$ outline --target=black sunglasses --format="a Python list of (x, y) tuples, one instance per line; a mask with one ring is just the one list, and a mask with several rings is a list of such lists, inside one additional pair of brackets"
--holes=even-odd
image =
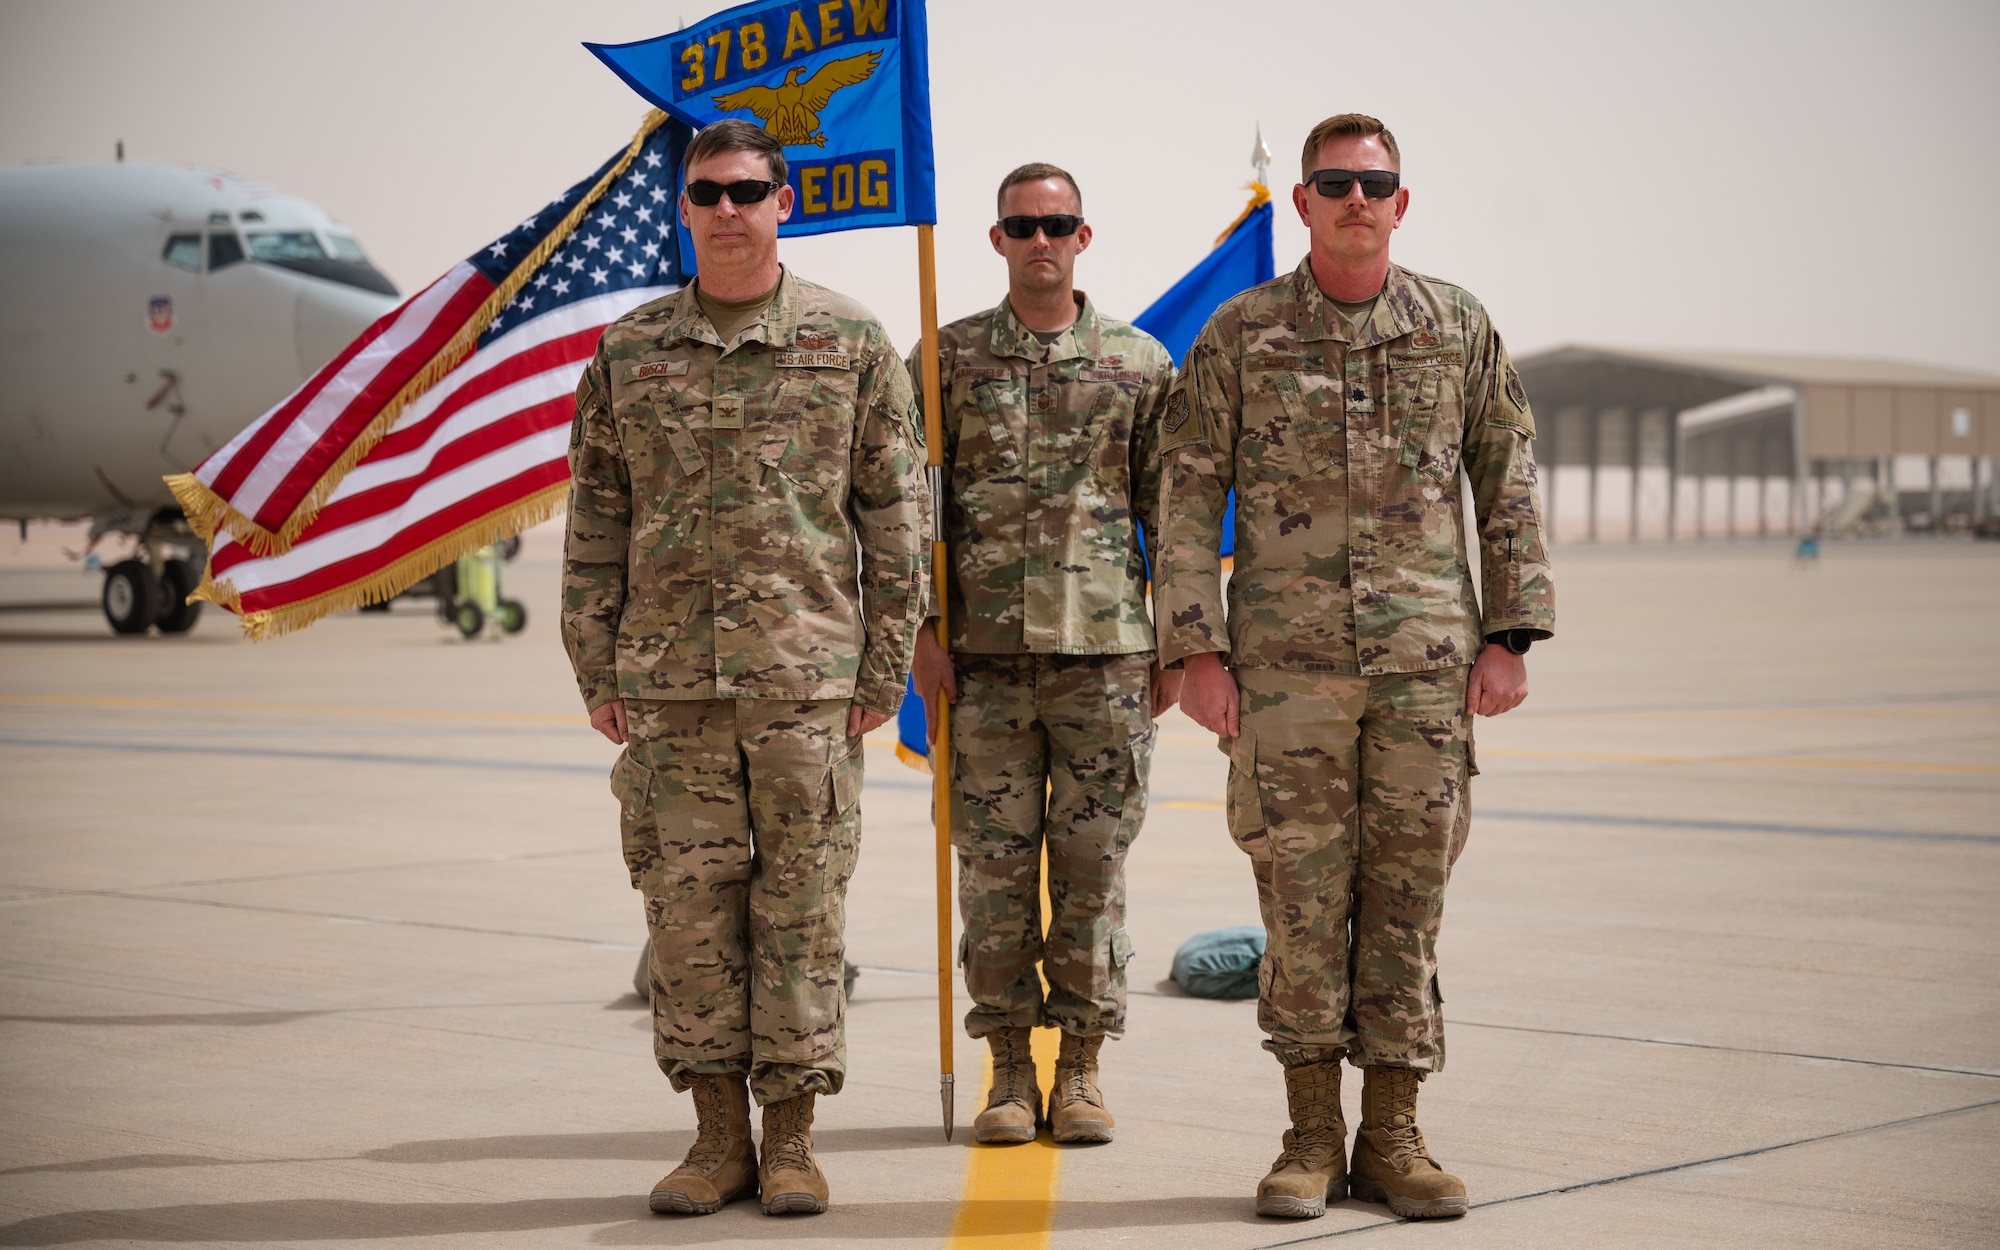
[(1371, 199), (1387, 199), (1399, 189), (1400, 177), (1397, 172), (1384, 170), (1355, 171), (1343, 169), (1329, 168), (1314, 171), (1306, 177), (1306, 182), (1315, 186), (1319, 194), (1324, 197), (1338, 199), (1347, 197), (1356, 181), (1360, 182), (1365, 197)]
[(997, 223), (1005, 236), (1019, 240), (1032, 239), (1039, 230), (1051, 238), (1067, 237), (1075, 233), (1085, 220), (1081, 215), (1056, 214), (1045, 216), (1010, 216), (1001, 218)]
[(750, 179), (724, 184), (709, 180), (698, 180), (687, 184), (685, 189), (689, 200), (697, 206), (708, 207), (716, 206), (725, 192), (733, 204), (739, 207), (760, 202), (777, 189), (787, 184), (782, 182)]

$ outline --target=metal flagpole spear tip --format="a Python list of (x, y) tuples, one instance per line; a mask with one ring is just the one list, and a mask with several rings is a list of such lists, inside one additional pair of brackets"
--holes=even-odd
[(1272, 156), (1261, 135), (1261, 123), (1258, 123), (1251, 161), (1256, 175), (1256, 181), (1260, 184), (1268, 186), (1267, 170), (1272, 161)]
[(955, 1105), (954, 1094), (955, 1076), (947, 1073), (940, 1076), (940, 1088), (944, 1133), (948, 1142), (952, 1140), (954, 1125), (954, 1115)]

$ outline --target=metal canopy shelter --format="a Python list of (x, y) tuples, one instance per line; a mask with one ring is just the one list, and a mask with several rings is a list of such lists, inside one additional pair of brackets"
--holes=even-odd
[[(1963, 511), (1974, 525), (1994, 514), (1992, 458), (2000, 455), (2000, 377), (1895, 361), (1847, 358), (1626, 350), (1574, 345), (1522, 357), (1515, 362), (1538, 418), (1537, 460), (1544, 468), (1548, 510), (1556, 515), (1556, 467), (1579, 466), (1588, 470), (1588, 537), (1599, 538), (1599, 470), (1607, 465), (1631, 469), (1630, 537), (1639, 535), (1640, 483), (1646, 469), (1665, 469), (1667, 480), (1667, 536), (1677, 537), (1682, 478), (1696, 481), (1696, 536), (1705, 536), (1705, 486), (1711, 478), (1729, 479), (1729, 533), (1735, 534), (1735, 480), (1749, 477), (1758, 483), (1758, 530), (1765, 530), (1764, 492), (1773, 479), (1790, 483), (1788, 530), (1852, 528), (1881, 513), (1898, 525), (1905, 512), (1894, 493), (1893, 457), (1927, 456), (1930, 468), (1928, 524), (1937, 528), (1948, 514)], [(1939, 464), (1946, 457), (1964, 457), (1972, 486), (1956, 509), (1940, 489)], [(1840, 481), (1839, 498), (1828, 501), (1828, 477)], [(1809, 508), (1809, 486), (1818, 488)]]

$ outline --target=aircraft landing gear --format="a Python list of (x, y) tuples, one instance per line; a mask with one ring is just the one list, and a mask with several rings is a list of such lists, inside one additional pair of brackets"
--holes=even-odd
[(142, 635), (153, 625), (161, 600), (160, 580), (147, 563), (136, 559), (129, 559), (112, 566), (107, 572), (100, 601), (106, 617), (115, 632), (122, 635)]
[(199, 585), (199, 571), (188, 561), (174, 557), (165, 561), (160, 578), (161, 606), (154, 622), (162, 633), (184, 633), (193, 627), (203, 607), (200, 601), (188, 602), (188, 597)]
[(101, 594), (101, 607), (115, 634), (142, 635), (155, 626), (164, 634), (186, 633), (200, 616), (201, 602), (187, 603), (187, 597), (200, 585), (200, 570), (207, 554), (179, 511), (164, 509), (154, 514), (123, 515), (99, 518), (92, 531), (93, 542), (104, 533), (118, 532), (136, 535), (139, 541), (136, 554), (109, 567)]

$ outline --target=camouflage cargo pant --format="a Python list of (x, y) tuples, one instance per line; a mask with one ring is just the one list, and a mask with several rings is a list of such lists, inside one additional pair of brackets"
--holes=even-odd
[(1354, 1063), (1440, 1070), (1445, 1056), (1435, 950), (1448, 874), (1466, 833), (1472, 760), (1469, 714), (1464, 710), (1468, 669), (1463, 666), (1423, 673), (1368, 676), (1255, 668), (1234, 670), (1242, 698), (1240, 737), (1219, 742), (1231, 759), (1227, 801), (1230, 835), (1251, 858), (1268, 942), (1260, 977), (1259, 1020), (1268, 1048), (1288, 1067), (1348, 1052)]
[(692, 1075), (746, 1072), (760, 1105), (808, 1092), (838, 1094), (844, 1080), (843, 901), (858, 851), (862, 742), (845, 735), (849, 701), (719, 700), (626, 700), (630, 740), (610, 779), (621, 806), (624, 852), (633, 883), (642, 893), (650, 938), (655, 1057), (678, 1091), (687, 1089)]
[[(959, 695), (951, 713), (955, 794), (952, 829), (960, 870), (959, 901), (965, 926), (960, 955), (972, 1008), (965, 1021), (974, 1039), (1006, 1027), (1052, 1026), (1080, 1036), (1123, 1032), (1126, 1001), (1125, 966), (1131, 947), (1124, 928), (1124, 858), (1143, 821), (1153, 733), (1148, 673), (1152, 656), (987, 655), (955, 654)], [(1044, 939), (1041, 909), (1041, 857), (1046, 843), (1051, 914)]]

